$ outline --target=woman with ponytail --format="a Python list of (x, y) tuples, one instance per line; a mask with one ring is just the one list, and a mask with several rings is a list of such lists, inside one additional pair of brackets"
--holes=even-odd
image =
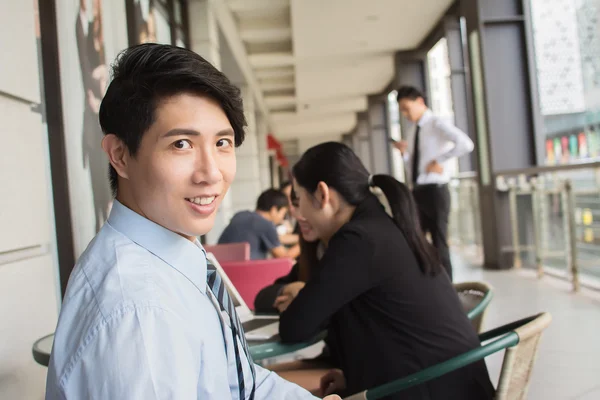
[[(328, 336), (336, 345), (330, 349), (335, 368), (323, 376), (320, 383), (322, 394), (333, 393), (348, 395), (406, 376), (480, 346), (477, 335), (463, 310), (457, 295), (434, 250), (421, 231), (415, 204), (407, 187), (390, 176), (380, 175), (371, 176), (351, 149), (340, 143), (331, 142), (315, 146), (307, 151), (293, 169), (294, 187), (300, 213), (310, 226), (314, 235), (326, 245), (326, 251), (304, 286), (280, 317), (280, 337), (285, 342), (298, 342), (307, 340), (327, 328)], [(494, 390), (489, 379), (485, 363), (481, 361), (422, 385), (392, 396), (388, 399), (492, 399)], [(387, 198), (391, 211), (390, 217), (372, 191), (372, 187), (379, 188)]]

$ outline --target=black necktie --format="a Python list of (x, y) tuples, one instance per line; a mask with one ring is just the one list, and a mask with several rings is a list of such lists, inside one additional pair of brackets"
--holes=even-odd
[(419, 161), (420, 157), (419, 144), (419, 135), (420, 127), (421, 126), (417, 125), (415, 133), (414, 142), (412, 164), (412, 181), (415, 186), (419, 175)]
[(250, 355), (243, 328), (231, 299), (219, 274), (211, 263), (207, 263), (207, 284), (211, 291), (215, 296), (222, 311), (226, 311), (230, 319), (235, 353), (239, 388), (240, 400), (245, 400), (245, 383), (243, 373), (243, 369), (236, 338), (241, 342), (245, 355), (249, 362), (253, 380), (251, 393), (249, 399), (253, 400), (255, 393), (255, 371), (254, 364)]

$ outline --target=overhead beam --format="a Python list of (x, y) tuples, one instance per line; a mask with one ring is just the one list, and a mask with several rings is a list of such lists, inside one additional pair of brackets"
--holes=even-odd
[(286, 67), (282, 68), (273, 68), (255, 69), (255, 76), (260, 80), (264, 80), (277, 78), (281, 78), (294, 77), (294, 69), (291, 67)]
[(289, 121), (274, 121), (274, 125), (276, 132), (278, 138), (291, 138), (309, 136), (312, 134), (339, 134), (352, 130), (356, 124), (357, 120), (356, 113), (348, 113), (322, 118), (316, 118), (308, 120), (304, 119), (300, 121), (293, 122)]
[(303, 116), (312, 115), (333, 114), (347, 112), (358, 112), (365, 111), (368, 106), (367, 96), (358, 96), (360, 97), (355, 97), (340, 99), (333, 101), (320, 102), (320, 101), (305, 102), (299, 101), (298, 108), (298, 113)]
[(295, 84), (293, 80), (288, 80), (290, 81), (270, 81), (262, 82), (261, 81), (260, 86), (264, 92), (270, 91), (274, 91), (294, 89), (295, 88)]
[(290, 3), (289, 0), (229, 0), (227, 4), (231, 11), (238, 13), (258, 11), (259, 10), (272, 10), (286, 8), (290, 7)]
[(240, 35), (242, 40), (247, 43), (265, 43), (282, 42), (291, 40), (292, 36), (291, 28), (287, 27), (273, 27), (269, 28), (245, 28), (240, 30)]
[(278, 109), (296, 105), (296, 100), (295, 96), (289, 95), (284, 96), (280, 95), (276, 95), (272, 96), (265, 96), (265, 100), (266, 104), (269, 109)]
[(292, 53), (264, 53), (262, 54), (254, 54), (249, 56), (249, 60), (252, 67), (257, 68), (270, 68), (275, 67), (294, 66), (294, 57)]

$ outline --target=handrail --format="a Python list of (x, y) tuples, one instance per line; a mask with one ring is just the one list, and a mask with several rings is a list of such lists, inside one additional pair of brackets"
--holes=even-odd
[(452, 177), (451, 178), (451, 179), (462, 180), (477, 178), (478, 175), (476, 171), (463, 171), (465, 172), (461, 172)]
[(583, 169), (600, 168), (600, 161), (588, 161), (586, 162), (576, 162), (569, 164), (565, 165), (547, 166), (533, 167), (518, 169), (514, 169), (501, 171), (497, 171), (494, 173), (494, 177), (505, 176), (532, 175), (534, 175), (542, 173), (555, 172)]
[(425, 369), (425, 370), (412, 374), (406, 377), (380, 386), (366, 391), (366, 399), (373, 400), (382, 398), (397, 392), (426, 382), (455, 370), (483, 359), (490, 355), (505, 349), (509, 347), (513, 347), (519, 343), (519, 337), (517, 333), (513, 331), (502, 336), (489, 343), (441, 363)]

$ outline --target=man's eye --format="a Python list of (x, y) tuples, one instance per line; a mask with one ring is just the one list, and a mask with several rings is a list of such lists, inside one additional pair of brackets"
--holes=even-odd
[(175, 148), (180, 150), (187, 149), (191, 148), (191, 145), (189, 141), (187, 140), (179, 140), (175, 142), (174, 141), (173, 145)]
[(233, 142), (229, 139), (220, 139), (217, 143), (217, 147), (227, 148), (229, 147), (233, 147)]

